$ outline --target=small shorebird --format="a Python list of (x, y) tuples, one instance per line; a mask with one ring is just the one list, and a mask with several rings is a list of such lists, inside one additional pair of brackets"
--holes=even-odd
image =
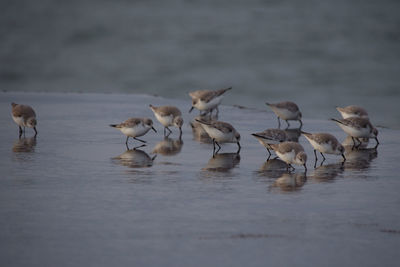
[(272, 149), (270, 145), (273, 144), (277, 144), (281, 142), (287, 141), (287, 136), (285, 131), (280, 129), (268, 129), (261, 132), (251, 134), (260, 142), (261, 146), (262, 145), (266, 148), (269, 154), (268, 158), (268, 160), (271, 155), (270, 149)]
[(314, 167), (316, 167), (316, 164), (318, 159), (316, 153), (317, 149), (318, 150), (323, 158), (323, 161), (325, 161), (325, 157), (322, 153), (331, 154), (342, 155), (342, 156), (345, 162), (347, 160), (346, 159), (344, 155), (345, 150), (343, 146), (339, 143), (335, 136), (332, 135), (328, 133), (311, 133), (303, 132), (302, 130), (302, 133), (312, 146), (314, 148), (315, 162)]
[(304, 149), (299, 143), (295, 142), (286, 141), (278, 144), (272, 144), (270, 145), (272, 148), (276, 153), (280, 159), (287, 163), (287, 170), (289, 170), (289, 166), (292, 170), (296, 169), (290, 164), (304, 165), (305, 170), (307, 170), (306, 163), (307, 159), (307, 155), (304, 151)]
[[(369, 119), (363, 118), (351, 117), (349, 118), (340, 120), (332, 118), (331, 120), (335, 121), (342, 129), (345, 132), (352, 137), (353, 143), (354, 143), (353, 148), (358, 148), (362, 143), (361, 138), (373, 138), (376, 140), (376, 144), (375, 148), (380, 144), (377, 138), (378, 134), (378, 130), (370, 123)], [(356, 146), (356, 139), (358, 143)]]
[(363, 108), (358, 106), (352, 105), (345, 107), (336, 107), (336, 108), (340, 113), (344, 120), (345, 119), (352, 117), (367, 118), (368, 118), (368, 114), (366, 110)]
[(11, 103), (12, 109), (12, 117), (15, 122), (19, 127), (19, 136), (21, 136), (23, 132), (24, 134), (25, 132), (25, 127), (33, 128), (35, 132), (35, 136), (37, 135), (36, 124), (37, 126), (36, 114), (32, 107), (25, 105), (13, 103)]
[(189, 109), (189, 113), (194, 109), (192, 108), (197, 108), (200, 112), (200, 113), (204, 110), (206, 115), (209, 111), (211, 114), (213, 110), (216, 109), (218, 115), (218, 105), (221, 103), (223, 96), (224, 93), (229, 90), (233, 88), (229, 86), (229, 88), (217, 90), (213, 91), (214, 90), (200, 90), (194, 91), (189, 93), (189, 95), (192, 99), (192, 106), (190, 110)]
[(300, 129), (302, 126), (302, 122), (301, 117), (302, 119), (302, 114), (299, 109), (298, 107), (295, 103), (288, 101), (277, 103), (273, 104), (267, 103), (265, 104), (270, 107), (277, 116), (278, 120), (279, 128), (280, 126), (280, 119), (281, 119), (285, 120), (288, 126), (287, 127), (291, 126), (290, 125), (288, 121), (291, 120), (296, 120), (300, 122)]
[(172, 126), (174, 126), (179, 128), (180, 132), (180, 137), (182, 134), (182, 130), (183, 120), (181, 112), (177, 107), (171, 106), (164, 106), (156, 107), (152, 105), (149, 105), (154, 114), (157, 119), (164, 127), (164, 136), (166, 136), (166, 130), (170, 131), (168, 135), (173, 132), (167, 127)]
[[(240, 135), (232, 125), (228, 123), (219, 121), (210, 121), (208, 122), (201, 120), (196, 119), (196, 121), (202, 124), (204, 129), (213, 141), (213, 154), (218, 153), (218, 152), (221, 148), (222, 147), (218, 144), (221, 143), (237, 143), (238, 147), (238, 149), (237, 153), (239, 153), (241, 148), (239, 141), (240, 141)], [(216, 151), (215, 152), (216, 145), (218, 146), (218, 150)]]
[(111, 127), (119, 129), (121, 132), (127, 136), (126, 141), (126, 145), (128, 148), (128, 141), (129, 137), (130, 137), (143, 143), (146, 143), (146, 141), (136, 138), (144, 135), (151, 129), (155, 132), (157, 132), (153, 126), (153, 122), (151, 119), (147, 118), (130, 118), (125, 121), (119, 124), (112, 124), (110, 125)]

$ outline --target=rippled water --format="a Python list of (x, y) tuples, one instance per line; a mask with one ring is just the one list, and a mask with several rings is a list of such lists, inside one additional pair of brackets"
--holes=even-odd
[[(237, 145), (224, 145), (219, 155), (212, 158), (212, 146), (197, 133), (193, 134), (189, 122), (195, 115), (187, 113), (190, 102), (140, 95), (0, 93), (0, 156), (0, 261), (2, 266), (202, 266), (206, 265), (235, 266), (295, 265), (300, 266), (396, 266), (399, 259), (400, 231), (399, 197), (400, 183), (397, 171), (399, 143), (397, 130), (381, 128), (379, 137), (381, 144), (378, 149), (348, 150), (346, 163), (341, 165), (341, 157), (328, 156), (324, 165), (313, 169), (313, 152), (304, 137), (299, 138), (309, 157), (307, 173), (300, 166), (290, 175), (279, 160), (266, 161), (267, 151), (249, 134), (276, 125), (276, 119), (270, 113), (227, 106), (220, 107), (220, 119), (232, 123), (241, 134), (242, 151), (236, 155)], [(149, 144), (136, 150), (125, 150), (125, 136), (108, 125), (136, 115), (153, 117), (148, 105), (173, 104), (184, 110), (183, 138), (179, 141), (177, 130), (167, 139), (162, 138), (162, 127), (156, 122), (157, 133), (149, 132), (144, 138)], [(18, 140), (18, 129), (9, 115), (11, 101), (31, 104), (38, 113), (38, 135), (36, 140), (29, 129), (24, 138)], [(308, 131), (324, 130), (333, 133), (342, 141), (346, 136), (332, 121), (304, 119), (304, 129)]]
[(0, 62), (0, 91), (90, 92), (115, 92), (156, 94), (173, 98), (186, 98), (188, 91), (199, 89), (214, 89), (230, 86), (234, 88), (226, 99), (225, 103), (264, 108), (264, 101), (294, 100), (300, 105), (306, 117), (324, 119), (334, 115), (333, 107), (339, 105), (358, 104), (368, 109), (375, 124), (400, 128), (400, 109), (397, 103), (400, 98), (400, 15), (400, 2), (395, 0), (372, 1), (349, 1), (345, 0), (267, 1), (252, 0), (248, 1), (190, 1), (178, 0), (165, 2), (152, 0), (144, 1), (62, 1), (58, 0), (32, 1), (1, 1), (0, 6)]

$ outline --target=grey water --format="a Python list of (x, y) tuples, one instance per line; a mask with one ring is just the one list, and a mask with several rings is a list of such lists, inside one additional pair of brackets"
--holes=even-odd
[(400, 128), (400, 108), (397, 103), (400, 99), (400, 2), (395, 0), (376, 1), (372, 0), (358, 1), (337, 0), (275, 1), (250, 0), (246, 1), (191, 1), (187, 0), (159, 1), (154, 0), (142, 1), (108, 1), (102, 0), (68, 1), (54, 0), (34, 1), (0, 1), (0, 90), (7, 91), (140, 93), (155, 94), (170, 98), (188, 99), (187, 92), (198, 89), (216, 89), (230, 86), (234, 88), (225, 100), (225, 104), (234, 104), (263, 109), (265, 101), (291, 100), (298, 103), (306, 117), (321, 119), (337, 116), (333, 107), (354, 104), (363, 106), (370, 111), (372, 121), (377, 125)]
[[(147, 104), (160, 105), (167, 102), (185, 111), (188, 101), (143, 95), (60, 93), (0, 93), (0, 221), (0, 266), (7, 266), (285, 266), (397, 266), (400, 259), (398, 248), (400, 244), (400, 183), (398, 172), (400, 142), (398, 129), (380, 128), (380, 146), (376, 149), (372, 140), (366, 149), (346, 151), (347, 162), (343, 163), (341, 156), (327, 155), (327, 160), (320, 167), (320, 160), (315, 169), (312, 148), (296, 129), (290, 129), (291, 138), (297, 138), (308, 154), (307, 173), (301, 166), (291, 173), (287, 173), (285, 164), (275, 159), (267, 160), (267, 151), (249, 134), (263, 129), (277, 126), (276, 118), (269, 112), (224, 105), (220, 107), (220, 120), (231, 122), (241, 135), (242, 150), (237, 154), (236, 144), (225, 144), (218, 155), (212, 157), (212, 145), (189, 126), (196, 114), (183, 113), (185, 122), (181, 141), (176, 128), (168, 139), (163, 137), (161, 124), (154, 122), (158, 133), (150, 132), (141, 139), (147, 140), (147, 146), (132, 150), (141, 143), (131, 140), (127, 151), (124, 135), (108, 125), (138, 114), (154, 118)], [(10, 117), (10, 101), (32, 104), (38, 114), (38, 136), (34, 138), (32, 129), (28, 129), (24, 137), (18, 139), (18, 128)], [(346, 137), (339, 127), (330, 121), (306, 118), (303, 125), (312, 132), (322, 129), (335, 135), (342, 142)]]
[[(335, 1), (262, 1), (258, 0), (240, 1), (183, 1), (71, 0), (13, 1), (0, 1), (0, 189), (0, 266), (349, 266), (397, 266), (400, 259), (398, 248), (400, 244), (400, 181), (398, 176), (400, 115), (400, 2), (395, 0)], [(294, 128), (289, 133), (304, 146), (308, 155), (307, 172), (300, 167), (290, 174), (280, 160), (267, 160), (267, 151), (249, 134), (277, 126), (276, 118), (263, 103), (291, 100), (299, 105), (304, 117), (304, 131), (329, 131), (342, 142), (346, 137), (339, 127), (327, 119), (339, 116), (334, 107), (356, 104), (368, 109), (372, 123), (378, 127), (380, 144), (375, 150), (373, 139), (366, 149), (346, 151), (347, 160), (343, 165), (341, 157), (330, 155), (322, 166), (314, 164), (313, 150)], [(212, 157), (212, 144), (192, 129), (190, 123), (198, 113), (187, 113), (190, 107), (189, 91), (200, 89), (215, 89), (233, 86), (224, 98), (219, 119), (232, 123), (242, 136), (242, 149), (238, 155), (236, 145), (224, 145), (218, 156)], [(148, 144), (133, 151), (136, 142), (130, 141), (128, 151), (125, 146), (125, 136), (108, 126), (134, 116), (153, 118), (158, 133), (149, 132), (144, 138)], [(147, 104), (177, 106), (182, 110), (185, 122), (181, 141), (175, 128), (169, 138), (162, 138), (162, 127), (156, 121)], [(38, 135), (35, 139), (30, 128), (21, 139), (10, 115), (10, 102), (32, 105), (38, 115)]]

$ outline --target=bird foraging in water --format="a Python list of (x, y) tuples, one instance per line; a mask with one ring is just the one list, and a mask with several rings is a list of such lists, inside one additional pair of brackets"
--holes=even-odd
[[(228, 123), (219, 121), (211, 121), (207, 122), (202, 120), (196, 119), (196, 121), (202, 124), (205, 130), (212, 140), (213, 142), (213, 154), (218, 153), (218, 152), (221, 148), (220, 144), (218, 143), (237, 143), (238, 147), (238, 149), (237, 153), (239, 153), (241, 148), (240, 143), (240, 135), (232, 125)], [(216, 147), (217, 145), (218, 147), (217, 151), (215, 151)]]
[(302, 126), (302, 122), (301, 117), (302, 119), (302, 114), (299, 109), (297, 105), (295, 103), (288, 101), (277, 103), (273, 104), (267, 103), (265, 104), (270, 107), (276, 115), (278, 119), (278, 127), (280, 127), (280, 119), (282, 119), (286, 121), (287, 125), (288, 128), (290, 125), (288, 121), (291, 120), (296, 120), (300, 122), (300, 129)]
[(189, 93), (189, 95), (192, 99), (192, 106), (190, 110), (189, 109), (189, 113), (195, 108), (197, 108), (200, 112), (204, 111), (206, 115), (210, 111), (210, 115), (214, 109), (216, 109), (218, 115), (219, 109), (218, 111), (218, 106), (221, 102), (223, 98), (223, 94), (227, 91), (232, 89), (232, 87), (229, 87), (229, 88), (217, 90), (200, 90), (194, 91)]
[[(184, 121), (183, 120), (181, 112), (177, 107), (171, 106), (164, 106), (156, 107), (152, 105), (149, 105), (149, 106), (153, 112), (156, 118), (164, 127), (164, 136), (168, 136), (173, 132), (167, 127), (172, 126), (174, 126), (179, 128), (180, 132), (180, 137), (182, 134), (182, 126)], [(166, 135), (166, 129), (170, 132)]]
[(110, 127), (116, 128), (120, 130), (123, 134), (127, 136), (126, 141), (126, 145), (128, 148), (128, 141), (129, 137), (130, 137), (143, 143), (146, 143), (146, 141), (136, 138), (144, 135), (151, 129), (155, 132), (157, 132), (155, 128), (153, 126), (153, 121), (149, 118), (130, 118), (125, 121), (119, 124), (111, 124)]
[(288, 171), (290, 167), (293, 171), (295, 169), (291, 164), (303, 165), (305, 169), (306, 170), (307, 170), (306, 163), (307, 159), (307, 155), (304, 151), (304, 149), (299, 143), (295, 142), (286, 141), (278, 144), (272, 144), (270, 145), (272, 148), (276, 153), (281, 160), (287, 163), (287, 169)]
[[(361, 138), (373, 138), (376, 140), (376, 144), (375, 148), (380, 144), (377, 138), (378, 134), (378, 130), (372, 125), (370, 121), (366, 118), (351, 117), (346, 119), (340, 119), (342, 120), (332, 118), (331, 120), (335, 121), (342, 129), (345, 132), (352, 137), (353, 141), (353, 149), (358, 148), (362, 143)], [(359, 143), (356, 145), (356, 141)]]
[(316, 151), (318, 150), (323, 158), (322, 162), (325, 161), (325, 157), (322, 153), (331, 154), (342, 155), (342, 156), (345, 162), (347, 160), (346, 159), (344, 155), (345, 150), (343, 146), (339, 143), (335, 136), (332, 135), (328, 133), (311, 133), (303, 132), (304, 131), (300, 132), (303, 134), (306, 139), (307, 139), (314, 149), (315, 161), (314, 167), (316, 166), (317, 158)]
[(35, 136), (36, 136), (38, 132), (37, 133), (36, 124), (37, 126), (36, 114), (32, 107), (31, 106), (13, 103), (11, 103), (12, 109), (12, 117), (14, 121), (19, 127), (19, 136), (21, 137), (22, 133), (25, 133), (25, 127), (33, 128), (35, 132)]

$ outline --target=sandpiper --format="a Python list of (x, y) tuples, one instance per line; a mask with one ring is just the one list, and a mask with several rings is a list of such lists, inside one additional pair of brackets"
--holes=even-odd
[(304, 153), (304, 148), (298, 143), (296, 142), (287, 141), (277, 144), (272, 144), (270, 145), (272, 148), (276, 153), (280, 159), (287, 163), (287, 170), (289, 170), (289, 166), (293, 171), (295, 169), (291, 164), (303, 165), (306, 171), (307, 169), (306, 165), (307, 157), (307, 156), (305, 152)]
[(279, 128), (280, 126), (280, 119), (281, 119), (285, 120), (288, 126), (287, 127), (291, 126), (290, 125), (288, 121), (291, 120), (296, 120), (300, 122), (300, 129), (302, 126), (302, 122), (301, 117), (302, 119), (302, 114), (299, 109), (298, 107), (295, 103), (288, 101), (277, 103), (273, 104), (267, 103), (265, 104), (270, 107), (277, 116), (278, 120)]
[[(219, 121), (209, 121), (209, 122), (202, 120), (196, 119), (196, 121), (202, 124), (205, 130), (213, 141), (213, 154), (218, 153), (218, 152), (221, 148), (222, 147), (218, 144), (221, 143), (237, 143), (238, 147), (238, 149), (237, 153), (239, 153), (241, 148), (239, 141), (240, 141), (240, 135), (232, 125), (228, 123)], [(215, 151), (217, 145), (219, 150)]]
[(284, 130), (278, 129), (268, 129), (261, 132), (251, 134), (267, 149), (267, 150), (269, 154), (268, 160), (271, 155), (270, 149), (272, 149), (270, 145), (273, 144), (277, 144), (281, 142), (287, 141), (287, 136)]
[(130, 137), (143, 143), (146, 143), (146, 141), (136, 138), (144, 135), (151, 129), (155, 132), (157, 132), (153, 126), (153, 121), (149, 118), (130, 118), (125, 121), (119, 124), (112, 124), (110, 125), (111, 127), (119, 129), (121, 132), (127, 136), (126, 141), (126, 145), (128, 148), (128, 141), (129, 137)]
[[(373, 138), (376, 140), (376, 144), (375, 148), (380, 144), (377, 138), (378, 134), (378, 130), (370, 123), (369, 119), (364, 118), (352, 117), (345, 119), (340, 119), (342, 120), (332, 118), (331, 120), (335, 121), (342, 129), (345, 132), (352, 137), (354, 143), (353, 148), (358, 148), (362, 143), (361, 138)], [(356, 141), (359, 143), (356, 145)]]
[(189, 95), (192, 99), (192, 106), (190, 110), (189, 109), (189, 113), (194, 109), (192, 108), (197, 108), (200, 112), (205, 111), (205, 114), (209, 112), (212, 113), (213, 110), (216, 109), (218, 115), (218, 105), (221, 103), (223, 96), (224, 93), (229, 90), (233, 88), (229, 86), (229, 88), (217, 90), (213, 91), (214, 90), (200, 90), (194, 91), (189, 93)]
[(170, 131), (169, 132), (168, 136), (173, 132), (167, 127), (171, 126), (174, 126), (179, 128), (180, 132), (180, 137), (182, 134), (182, 130), (183, 120), (181, 112), (177, 107), (171, 106), (162, 106), (156, 107), (152, 105), (149, 105), (154, 114), (157, 119), (164, 127), (164, 136), (166, 136), (166, 130)]
[(11, 103), (12, 109), (12, 117), (15, 122), (19, 127), (19, 136), (21, 136), (23, 132), (24, 134), (25, 132), (25, 127), (33, 128), (35, 132), (35, 136), (37, 135), (36, 124), (37, 126), (36, 114), (32, 107), (25, 105), (13, 103)]
[(302, 133), (312, 146), (314, 148), (315, 162), (314, 167), (316, 167), (316, 164), (318, 159), (316, 153), (317, 149), (318, 150), (323, 158), (323, 161), (325, 161), (325, 157), (322, 153), (331, 154), (342, 155), (342, 156), (345, 162), (347, 160), (346, 159), (344, 155), (345, 150), (343, 146), (339, 143), (335, 136), (332, 135), (328, 133), (311, 133), (303, 132), (302, 130)]
[(368, 114), (366, 110), (363, 108), (358, 106), (352, 105), (345, 107), (336, 107), (336, 108), (340, 113), (342, 115), (343, 119), (346, 119), (351, 117), (368, 118)]

